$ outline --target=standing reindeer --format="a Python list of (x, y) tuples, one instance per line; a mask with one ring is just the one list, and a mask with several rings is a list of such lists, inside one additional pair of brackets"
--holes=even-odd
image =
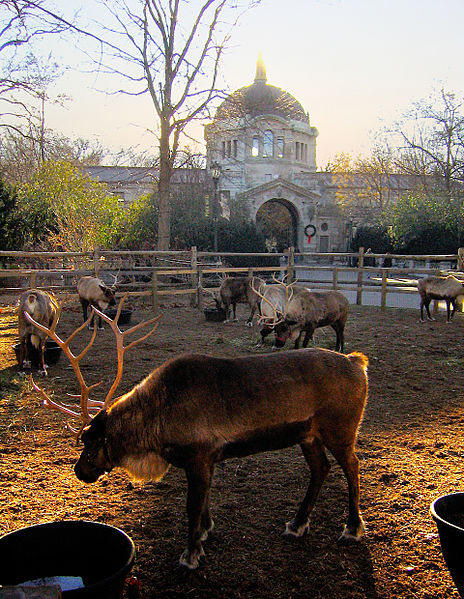
[(275, 335), (275, 348), (282, 348), (288, 339), (293, 340), (295, 349), (299, 348), (301, 338), (304, 332), (303, 347), (306, 348), (316, 329), (330, 325), (336, 333), (336, 342), (335, 351), (344, 352), (344, 331), (349, 309), (349, 303), (347, 299), (342, 293), (335, 290), (319, 291), (312, 291), (306, 288), (293, 284), (287, 285), (281, 281), (279, 285), (267, 286), (264, 290), (254, 289), (261, 298), (261, 322), (264, 326), (261, 330), (262, 344), (267, 335), (274, 331)]
[(450, 322), (454, 315), (456, 308), (457, 297), (464, 295), (464, 284), (451, 274), (446, 277), (426, 277), (419, 280), (417, 286), (421, 300), (420, 304), (421, 322), (424, 322), (424, 306), (426, 311), (427, 317), (430, 321), (435, 320), (431, 315), (429, 305), (432, 300), (445, 300), (447, 309), (447, 318), (446, 322)]
[[(64, 342), (55, 334), (56, 321), (51, 329), (41, 328), (61, 345), (68, 356), (81, 383), (81, 424), (75, 433), (83, 440), (84, 448), (75, 468), (76, 477), (89, 484), (117, 466), (139, 479), (160, 480), (171, 465), (184, 469), (188, 483), (187, 511), (188, 515), (188, 542), (179, 562), (191, 570), (197, 568), (203, 553), (202, 545), (214, 525), (209, 509), (209, 498), (215, 465), (223, 460), (288, 447), (299, 443), (311, 472), (308, 490), (294, 518), (286, 524), (286, 534), (300, 537), (309, 529), (309, 517), (330, 467), (325, 448), (329, 450), (341, 466), (348, 482), (349, 500), (348, 521), (339, 542), (345, 544), (358, 541), (365, 527), (359, 512), (359, 464), (355, 452), (355, 441), (367, 398), (367, 358), (357, 351), (347, 356), (328, 350), (313, 349), (231, 358), (220, 358), (204, 355), (186, 354), (167, 361), (131, 390), (110, 404), (115, 389), (121, 379), (123, 353), (138, 341), (123, 348), (124, 337), (133, 330), (122, 332), (117, 327), (118, 314), (113, 322), (100, 312), (113, 329), (118, 341), (118, 374), (104, 402), (89, 402), (89, 390), (80, 373), (78, 361), (69, 351), (69, 342)], [(35, 385), (49, 406), (74, 416), (79, 413), (51, 399)], [(100, 408), (93, 420), (90, 413)]]
[[(83, 312), (83, 320), (87, 321), (88, 307), (98, 307), (101, 311), (105, 311), (110, 306), (115, 306), (115, 301), (114, 290), (103, 283), (99, 278), (90, 276), (83, 276), (79, 281), (77, 285), (77, 289)], [(103, 330), (102, 320), (100, 316), (99, 319), (98, 328)], [(91, 311), (91, 318), (89, 322), (89, 330), (92, 326), (93, 312)]]
[(226, 314), (226, 320), (223, 322), (229, 322), (229, 316), (230, 308), (232, 305), (233, 316), (233, 320), (237, 322), (236, 311), (236, 303), (248, 303), (251, 309), (250, 315), (246, 322), (246, 326), (251, 326), (255, 312), (259, 310), (260, 298), (256, 293), (253, 285), (263, 283), (262, 279), (255, 277), (225, 277), (221, 284), (217, 295), (210, 291), (216, 303), (218, 309), (224, 309)]
[(20, 296), (18, 312), (18, 329), (20, 341), (19, 354), (18, 362), (20, 371), (31, 366), (31, 362), (29, 352), (31, 343), (39, 352), (39, 361), (40, 374), (47, 375), (47, 366), (45, 363), (45, 346), (47, 335), (43, 330), (31, 324), (26, 315), (32, 316), (37, 323), (50, 327), (56, 314), (57, 303), (53, 296), (45, 291), (36, 289), (31, 289), (26, 291)]

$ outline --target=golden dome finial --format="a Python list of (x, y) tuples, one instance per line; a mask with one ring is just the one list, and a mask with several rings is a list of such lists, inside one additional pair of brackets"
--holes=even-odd
[(256, 70), (255, 83), (262, 82), (262, 83), (266, 83), (267, 81), (266, 70), (264, 62), (262, 56), (261, 52), (259, 52), (258, 58), (256, 66)]

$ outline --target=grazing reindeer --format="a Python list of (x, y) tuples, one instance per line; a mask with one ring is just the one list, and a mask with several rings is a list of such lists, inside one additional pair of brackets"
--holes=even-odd
[[(81, 384), (82, 425), (76, 433), (82, 437), (84, 448), (75, 468), (76, 477), (87, 483), (95, 482), (104, 472), (120, 467), (139, 479), (160, 480), (172, 465), (185, 470), (188, 483), (187, 511), (188, 515), (188, 545), (180, 559), (181, 564), (191, 569), (197, 568), (203, 552), (202, 544), (214, 526), (209, 510), (209, 497), (215, 464), (224, 460), (287, 447), (299, 444), (311, 471), (308, 490), (294, 518), (286, 526), (286, 534), (300, 537), (309, 530), (309, 517), (330, 467), (325, 448), (329, 450), (341, 466), (348, 482), (349, 508), (347, 524), (339, 542), (345, 544), (358, 541), (365, 527), (359, 512), (359, 464), (355, 452), (355, 441), (367, 398), (367, 357), (355, 351), (347, 356), (328, 350), (313, 349), (231, 358), (218, 358), (205, 355), (186, 354), (167, 361), (131, 390), (109, 405), (112, 394), (121, 377), (123, 352), (120, 337), (124, 334), (103, 314), (118, 338), (118, 376), (99, 413), (91, 420), (90, 415), (96, 404), (87, 405), (89, 388)], [(69, 414), (69, 408), (52, 400), (35, 385), (48, 404)], [(82, 382), (82, 377), (75, 359), (73, 367)], [(52, 329), (49, 335), (61, 343)]]
[(47, 334), (37, 327), (32, 325), (26, 317), (26, 314), (30, 315), (40, 324), (50, 327), (53, 321), (56, 312), (57, 304), (55, 298), (50, 294), (44, 291), (36, 289), (31, 289), (26, 291), (20, 296), (18, 314), (18, 329), (20, 341), (19, 356), (18, 362), (20, 371), (31, 366), (29, 351), (31, 343), (39, 351), (40, 369), (40, 374), (47, 375), (47, 367), (44, 356)]
[(221, 284), (217, 295), (213, 292), (209, 292), (213, 296), (217, 309), (224, 309), (226, 313), (226, 320), (223, 322), (229, 322), (229, 316), (230, 306), (232, 306), (233, 314), (233, 320), (237, 322), (236, 311), (236, 303), (248, 303), (251, 309), (250, 315), (246, 322), (246, 326), (252, 326), (253, 317), (257, 309), (259, 314), (259, 309), (260, 297), (255, 293), (254, 284), (263, 283), (262, 279), (255, 277), (226, 277)]
[[(115, 298), (113, 289), (107, 286), (98, 278), (90, 276), (84, 276), (78, 281), (77, 289), (83, 312), (83, 320), (87, 322), (88, 306), (94, 306), (98, 308), (102, 311), (106, 310), (108, 306), (115, 306)], [(103, 330), (102, 320), (100, 316), (99, 319), (98, 328)], [(89, 329), (92, 328), (92, 317), (89, 322)], [(93, 313), (91, 310), (91, 315), (93, 318)]]
[(269, 293), (266, 288), (263, 294), (260, 290), (254, 289), (261, 298), (261, 321), (264, 325), (261, 331), (262, 343), (264, 343), (264, 339), (273, 329), (275, 333), (275, 348), (282, 348), (289, 338), (295, 341), (294, 346), (297, 350), (304, 332), (303, 347), (306, 348), (316, 329), (330, 325), (336, 333), (336, 342), (335, 351), (344, 352), (344, 331), (349, 309), (349, 303), (346, 297), (340, 292), (332, 290), (322, 291), (313, 291), (293, 284), (287, 285), (282, 282), (280, 292), (274, 285)]
[(424, 316), (423, 312), (425, 307), (428, 320), (436, 320), (431, 316), (429, 307), (431, 300), (445, 300), (447, 309), (447, 322), (451, 321), (454, 315), (456, 308), (456, 302), (458, 297), (464, 294), (464, 284), (452, 275), (445, 277), (427, 277), (419, 280), (417, 286), (421, 299), (420, 304), (421, 318), (421, 322), (424, 322)]

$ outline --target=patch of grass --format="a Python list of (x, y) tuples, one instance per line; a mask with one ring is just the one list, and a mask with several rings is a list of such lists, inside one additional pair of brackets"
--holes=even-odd
[(0, 400), (7, 396), (9, 397), (13, 395), (18, 394), (22, 391), (24, 385), (24, 381), (18, 376), (18, 374), (10, 369), (6, 369), (1, 371), (0, 372)]

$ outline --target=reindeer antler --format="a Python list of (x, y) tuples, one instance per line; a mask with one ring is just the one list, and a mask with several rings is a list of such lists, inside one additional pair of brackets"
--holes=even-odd
[[(116, 378), (101, 405), (102, 409), (108, 406), (121, 380), (123, 371), (123, 359), (125, 352), (146, 339), (154, 333), (158, 326), (161, 315), (160, 315), (149, 320), (140, 322), (124, 332), (119, 329), (118, 322), (121, 312), (123, 304), (129, 293), (126, 293), (122, 298), (119, 304), (114, 320), (93, 306), (93, 311), (98, 315), (108, 323), (112, 329), (116, 339), (117, 347), (117, 353), (118, 365)], [(147, 327), (155, 322), (155, 325), (148, 333), (124, 346), (124, 339), (129, 335), (141, 328)]]
[[(95, 341), (97, 330), (94, 320), (94, 328), (92, 336), (89, 342), (79, 354), (75, 356), (70, 348), (70, 344), (79, 332), (83, 330), (89, 324), (93, 314), (64, 341), (59, 337), (55, 331), (63, 306), (58, 306), (52, 326), (48, 328), (35, 321), (27, 312), (25, 317), (36, 327), (45, 333), (59, 345), (69, 359), (80, 385), (81, 391), (80, 395), (74, 395), (68, 394), (69, 397), (80, 398), (80, 412), (64, 402), (52, 400), (47, 393), (34, 382), (31, 375), (31, 380), (34, 390), (41, 394), (44, 399), (44, 406), (61, 412), (67, 415), (81, 420), (80, 428), (74, 428), (68, 423), (68, 427), (76, 436), (77, 443), (85, 426), (89, 424), (93, 415), (108, 406), (111, 399), (122, 378), (124, 353), (135, 345), (148, 338), (156, 329), (161, 315), (147, 321), (143, 321), (124, 332), (120, 331), (117, 323), (122, 310), (122, 306), (128, 294), (126, 293), (120, 302), (114, 321), (93, 307), (96, 313), (109, 323), (116, 336), (117, 344), (118, 364), (117, 375), (104, 401), (90, 400), (89, 395), (94, 388), (102, 384), (102, 381), (89, 386), (85, 382), (79, 364), (81, 360), (87, 353)], [(156, 324), (148, 333), (124, 347), (124, 340), (125, 336), (134, 332), (140, 328), (148, 326), (156, 321)]]
[(288, 285), (284, 283), (286, 277), (281, 281), (277, 279), (275, 275), (271, 278), (278, 284), (285, 288), (286, 300), (284, 311), (278, 309), (269, 299), (265, 297), (263, 287), (265, 287), (265, 283), (261, 282), (259, 289), (254, 288), (254, 281), (252, 281), (252, 289), (261, 299), (270, 306), (275, 316), (271, 317), (259, 316), (258, 322), (273, 328), (283, 321), (283, 317), (287, 310), (288, 305), (292, 298), (294, 293), (293, 288), (297, 281), (296, 280)]

